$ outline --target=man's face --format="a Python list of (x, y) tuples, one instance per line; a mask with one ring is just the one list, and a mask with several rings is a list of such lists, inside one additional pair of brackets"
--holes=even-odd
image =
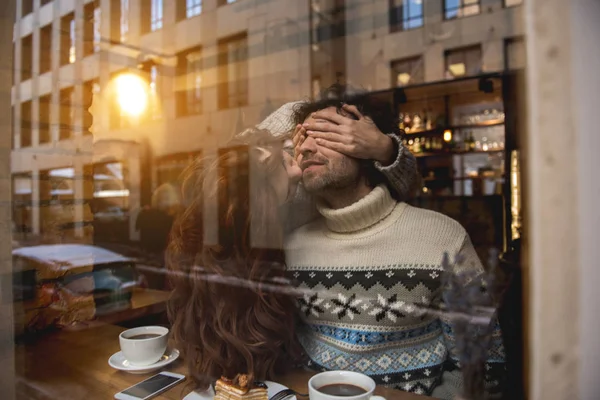
[[(302, 159), (300, 166), (302, 170), (302, 181), (307, 192), (314, 194), (333, 189), (342, 189), (354, 185), (358, 182), (360, 175), (360, 166), (357, 160), (338, 152), (319, 145), (312, 137), (307, 137), (299, 149)], [(314, 122), (311, 115), (304, 122)], [(334, 107), (330, 107), (329, 109), (336, 111)]]

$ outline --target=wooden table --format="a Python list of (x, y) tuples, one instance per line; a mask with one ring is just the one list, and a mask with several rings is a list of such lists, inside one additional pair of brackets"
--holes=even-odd
[[(108, 358), (119, 350), (118, 335), (125, 329), (112, 325), (103, 325), (84, 330), (55, 332), (39, 338), (36, 342), (16, 345), (17, 399), (30, 400), (112, 399), (116, 393), (154, 374), (134, 375), (112, 369), (108, 364)], [(305, 371), (295, 371), (277, 380), (283, 384), (302, 393), (307, 393), (307, 382), (313, 373)], [(412, 400), (427, 399), (427, 397), (379, 387), (375, 392), (389, 400)], [(184, 381), (155, 399), (180, 400), (192, 390)], [(165, 369), (185, 374), (186, 370), (182, 362), (178, 360)]]

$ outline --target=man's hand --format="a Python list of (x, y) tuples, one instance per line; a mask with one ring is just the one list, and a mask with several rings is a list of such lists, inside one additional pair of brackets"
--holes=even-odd
[[(352, 157), (362, 159), (371, 159), (379, 162), (384, 165), (388, 165), (392, 163), (395, 157), (395, 151), (392, 138), (382, 133), (371, 119), (362, 115), (355, 106), (343, 104), (343, 110), (355, 116), (356, 120), (339, 114), (332, 110), (322, 110), (315, 112), (312, 116), (312, 120), (323, 120), (308, 122), (300, 126), (305, 130), (307, 135), (315, 139), (317, 144)], [(302, 143), (304, 139), (295, 137), (294, 142)], [(297, 126), (296, 131), (300, 133)]]

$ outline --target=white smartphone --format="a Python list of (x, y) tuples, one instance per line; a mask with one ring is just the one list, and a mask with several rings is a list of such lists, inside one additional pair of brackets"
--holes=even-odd
[(150, 399), (178, 384), (185, 379), (184, 375), (168, 372), (162, 372), (151, 377), (116, 394), (115, 394), (114, 398), (120, 400), (145, 400)]

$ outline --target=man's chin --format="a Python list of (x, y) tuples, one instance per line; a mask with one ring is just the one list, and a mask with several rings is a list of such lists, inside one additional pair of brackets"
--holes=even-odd
[(323, 189), (323, 186), (321, 180), (316, 177), (309, 175), (311, 174), (305, 174), (307, 175), (303, 175), (302, 181), (304, 189), (309, 193), (313, 194)]

